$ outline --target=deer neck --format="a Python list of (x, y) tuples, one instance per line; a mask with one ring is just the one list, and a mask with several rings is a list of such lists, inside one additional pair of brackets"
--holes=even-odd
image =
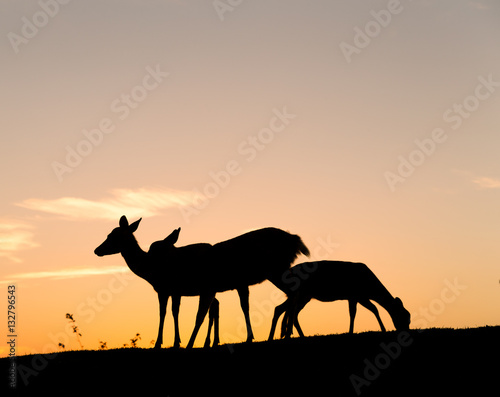
[(378, 293), (376, 297), (372, 298), (370, 298), (382, 306), (391, 316), (392, 318), (393, 313), (394, 303), (395, 299), (394, 298), (385, 287), (382, 286), (381, 290)]
[(148, 281), (149, 276), (148, 272), (149, 268), (147, 261), (147, 253), (141, 249), (134, 237), (126, 246), (121, 252), (123, 257), (131, 271), (138, 276)]

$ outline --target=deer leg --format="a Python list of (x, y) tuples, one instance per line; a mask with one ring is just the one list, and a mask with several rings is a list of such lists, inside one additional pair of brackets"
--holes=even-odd
[(300, 312), (311, 299), (301, 299), (297, 298), (291, 310), (289, 315), (287, 311), (286, 317), (288, 315), (288, 323), (287, 327), (289, 327), (289, 331), (288, 338), (293, 332), (293, 325), (297, 330), (300, 337), (304, 337), (303, 333), (298, 320), (298, 315)]
[(197, 334), (202, 324), (210, 306), (215, 296), (215, 293), (200, 295), (199, 305), (197, 314), (196, 319), (195, 326), (190, 339), (187, 346), (188, 349), (193, 347)]
[(251, 342), (254, 338), (251, 326), (249, 312), (249, 291), (248, 286), (245, 286), (245, 287), (237, 289), (240, 298), (240, 302), (243, 313), (244, 313), (247, 330), (247, 338), (246, 342)]
[(218, 346), (220, 341), (219, 338), (219, 302), (215, 297), (210, 305), (209, 314), (209, 322), (206, 340), (205, 341), (204, 348), (210, 348), (210, 337), (212, 326), (214, 327), (214, 338), (213, 347)]
[(287, 301), (285, 302), (286, 306), (286, 310), (281, 324), (281, 333), (280, 338), (288, 338), (292, 335), (293, 331), (293, 318), (295, 311), (295, 306), (296, 308), (298, 298), (296, 294), (295, 294), (288, 297)]
[[(272, 321), (271, 329), (269, 334), (268, 341), (269, 341), (273, 340), (278, 319), (286, 310), (286, 308), (288, 304), (288, 300), (283, 303), (275, 307), (274, 314)], [(283, 321), (282, 324), (283, 326)], [(283, 335), (283, 330), (282, 333)]]
[(173, 347), (175, 348), (179, 348), (181, 343), (179, 329), (179, 323), (178, 319), (180, 302), (181, 300), (181, 296), (172, 296), (172, 316), (173, 314), (175, 332), (174, 343)]
[(349, 300), (349, 306), (350, 322), (349, 333), (352, 334), (354, 329), (354, 320), (356, 315), (357, 307), (356, 309), (357, 303), (357, 301), (353, 300)]
[(219, 306), (219, 302), (215, 297), (210, 306), (209, 313), (209, 321), (207, 335), (204, 346), (204, 348), (210, 348), (210, 337), (212, 326), (214, 326), (214, 346), (217, 346), (219, 342), (218, 333), (218, 328)]
[(282, 321), (281, 332), (281, 338), (288, 338), (292, 335), (293, 331), (293, 325), (296, 307), (297, 307), (298, 297), (296, 294), (287, 300), (287, 304), (286, 311), (284, 317)]
[(372, 312), (375, 316), (378, 322), (382, 332), (386, 332), (386, 330), (379, 315), (378, 309), (376, 307), (371, 301), (367, 300), (365, 301), (360, 301), (359, 303), (366, 308)]
[(214, 321), (213, 320), (211, 310), (212, 310), (210, 307), (209, 312), (209, 318), (207, 335), (205, 340), (204, 347), (205, 348), (209, 348), (210, 346), (210, 337), (211, 331), (213, 324)]
[(294, 321), (294, 325), (299, 334), (300, 337), (304, 337), (304, 334), (302, 330), (298, 321), (298, 316), (296, 316)]
[(294, 308), (293, 306), (294, 304), (292, 300), (289, 300), (286, 309), (281, 325), (281, 331), (280, 338), (286, 338), (290, 337), (293, 333), (293, 321), (292, 317)]
[(294, 319), (294, 325), (298, 332), (300, 337), (304, 337), (302, 330), (298, 321), (298, 315), (299, 313), (305, 306), (309, 301), (310, 300), (303, 302), (298, 305), (296, 311)]
[(289, 338), (293, 333), (293, 322), (291, 319), (291, 310), (289, 305), (288, 305), (282, 320), (280, 338)]
[(170, 295), (158, 294), (159, 304), (159, 327), (157, 339), (154, 348), (156, 349), (160, 349), (163, 341), (163, 333), (164, 321), (166, 313), (166, 308), (169, 296)]
[(213, 347), (218, 346), (220, 341), (219, 338), (219, 302), (215, 297), (210, 308), (210, 315), (214, 324), (214, 336)]

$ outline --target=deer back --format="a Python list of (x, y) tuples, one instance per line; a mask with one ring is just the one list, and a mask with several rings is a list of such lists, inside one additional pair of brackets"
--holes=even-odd
[(180, 294), (186, 296), (192, 296), (199, 295), (210, 288), (207, 282), (210, 278), (211, 267), (207, 266), (210, 262), (212, 245), (207, 243), (202, 243), (179, 247), (174, 247), (161, 241), (152, 244), (148, 254), (155, 270), (153, 278), (155, 290), (162, 290), (171, 294)]
[(257, 284), (267, 279), (273, 280), (280, 279), (283, 272), (288, 269), (300, 252), (309, 253), (299, 237), (279, 229), (273, 228), (265, 228), (249, 232), (229, 240), (214, 245), (212, 253), (214, 266), (218, 275), (214, 281), (219, 288), (231, 289), (240, 286)]
[(354, 299), (358, 300), (363, 299), (379, 300), (381, 296), (383, 300), (388, 297), (392, 298), (387, 290), (371, 270), (365, 264), (360, 263), (337, 261), (320, 261), (316, 262), (306, 262), (293, 267), (286, 273), (285, 280), (292, 292), (299, 289), (302, 294), (321, 301), (331, 301), (349, 299)]

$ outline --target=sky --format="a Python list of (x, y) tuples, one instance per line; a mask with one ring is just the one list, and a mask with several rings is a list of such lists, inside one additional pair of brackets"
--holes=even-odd
[[(310, 260), (340, 260), (366, 263), (394, 296), (400, 297), (412, 315), (412, 327), (471, 327), (500, 324), (499, 304), (500, 168), (498, 153), (500, 142), (500, 4), (494, 0), (285, 1), (63, 0), (18, 1), (4, 0), (0, 7), (1, 120), (0, 288), (16, 285), (17, 354), (57, 351), (59, 342), (72, 350), (80, 347), (64, 315), (72, 313), (79, 327), (84, 348), (97, 349), (101, 340), (109, 347), (121, 347), (140, 332), (139, 347), (150, 347), (158, 328), (158, 297), (150, 285), (130, 272), (120, 254), (99, 258), (92, 252), (118, 224), (121, 214), (131, 221), (144, 218), (135, 234), (143, 250), (181, 226), (178, 246), (201, 242), (216, 243), (256, 228), (272, 226), (300, 235), (312, 254)], [(346, 301), (328, 303), (310, 302), (299, 316), (305, 335), (347, 333), (349, 317)], [(268, 282), (250, 288), (250, 311), (256, 341), (267, 339), (274, 307), (285, 300), (285, 295)], [(247, 339), (236, 290), (218, 294), (221, 305), (221, 343), (234, 343)], [(182, 345), (186, 345), (194, 324), (198, 298), (182, 299), (180, 319)], [(357, 332), (379, 329), (374, 315), (360, 307), (354, 324)], [(164, 347), (173, 345), (173, 324), (169, 303), (164, 334)], [(387, 329), (394, 329), (386, 310), (379, 310)], [(206, 321), (195, 345), (203, 344)], [(8, 355), (8, 345), (0, 345), (0, 356)]]

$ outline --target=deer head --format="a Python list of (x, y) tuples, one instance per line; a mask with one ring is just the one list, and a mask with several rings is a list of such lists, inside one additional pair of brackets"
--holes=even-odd
[(408, 330), (410, 325), (411, 317), (409, 312), (404, 307), (401, 299), (396, 297), (394, 300), (392, 310), (392, 317), (394, 325), (397, 330)]
[(109, 255), (113, 254), (120, 253), (133, 241), (135, 241), (133, 234), (137, 229), (142, 218), (133, 223), (129, 225), (127, 218), (125, 216), (121, 216), (119, 223), (119, 227), (113, 229), (104, 242), (99, 246), (95, 249), (94, 253), (99, 256)]

